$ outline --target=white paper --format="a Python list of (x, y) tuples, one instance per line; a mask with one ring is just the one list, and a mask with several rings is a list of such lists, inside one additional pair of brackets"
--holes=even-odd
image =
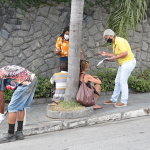
[(106, 61), (110, 61), (107, 59), (111, 59), (109, 58), (104, 58), (104, 59), (100, 61), (97, 65), (98, 66), (104, 62)]

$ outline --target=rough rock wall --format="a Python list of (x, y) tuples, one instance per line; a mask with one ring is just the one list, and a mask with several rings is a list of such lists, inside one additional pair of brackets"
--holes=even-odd
[[(11, 9), (8, 5), (4, 4), (7, 6), (0, 5), (0, 17), (9, 18), (4, 20), (0, 27), (1, 31), (0, 36), (0, 67), (10, 64), (20, 65), (32, 71), (38, 70), (41, 76), (50, 76), (58, 70), (59, 64), (59, 57), (55, 53), (55, 49), (56, 41), (65, 26), (69, 25), (70, 15), (71, 10), (70, 6), (59, 5), (56, 7), (45, 7), (41, 6), (38, 10), (33, 11), (29, 13), (22, 13), (19, 9), (17, 10)], [(83, 29), (82, 44), (83, 58), (89, 60), (90, 64), (90, 69), (95, 69), (110, 68), (114, 68), (118, 67), (118, 62), (111, 62), (100, 65), (98, 68), (96, 66), (98, 62), (103, 58), (99, 55), (99, 51), (103, 51), (112, 52), (112, 48), (102, 48), (103, 40), (102, 36), (105, 29), (105, 26), (109, 15), (105, 13), (105, 10), (98, 8), (93, 8), (84, 11)], [(129, 42), (130, 42), (132, 50), (137, 60), (137, 64), (136, 69), (142, 68), (142, 70), (150, 66), (150, 19), (148, 19), (144, 24), (139, 26), (134, 35), (133, 36), (133, 32), (130, 32)], [(32, 7), (31, 10), (35, 10)], [(11, 11), (13, 13), (7, 13)]]

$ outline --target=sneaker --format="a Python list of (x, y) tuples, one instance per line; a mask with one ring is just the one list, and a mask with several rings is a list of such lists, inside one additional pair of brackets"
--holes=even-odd
[(6, 118), (4, 114), (0, 113), (0, 123)]
[(104, 104), (115, 104), (117, 102), (113, 102), (110, 100), (106, 101), (105, 100)]
[(6, 133), (3, 138), (0, 139), (0, 144), (5, 143), (16, 141), (16, 138), (14, 134), (12, 134)]
[(23, 140), (24, 138), (23, 132), (21, 131), (16, 131), (15, 134), (17, 140)]

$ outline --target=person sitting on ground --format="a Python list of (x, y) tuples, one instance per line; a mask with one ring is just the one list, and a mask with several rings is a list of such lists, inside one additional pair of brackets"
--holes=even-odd
[(52, 99), (53, 103), (48, 105), (50, 105), (52, 106), (52, 105), (54, 106), (58, 104), (59, 103), (64, 100), (65, 92), (67, 83), (68, 69), (68, 62), (66, 61), (62, 61), (60, 64), (59, 70), (62, 72), (56, 73), (54, 74), (50, 80), (51, 84), (54, 84), (54, 82), (56, 83), (56, 87), (55, 94), (53, 96), (53, 101)]
[[(19, 66), (13, 65), (9, 65), (11, 66), (6, 66), (0, 69), (0, 102), (0, 111), (2, 120), (5, 118), (4, 113), (4, 105), (5, 103), (3, 91), (5, 88), (9, 90), (15, 90), (12, 97), (10, 102), (8, 106), (8, 114), (9, 112), (8, 121), (9, 126), (8, 131), (9, 132), (5, 134), (3, 138), (0, 139), (0, 144), (14, 141), (19, 140), (23, 140), (24, 138), (22, 131), (23, 129), (23, 123), (24, 117), (25, 111), (24, 113), (24, 108), (28, 108), (29, 110), (32, 101), (33, 99), (37, 84), (37, 79), (35, 75), (35, 74), (24, 68)], [(17, 131), (14, 134), (16, 119), (17, 117), (18, 123)]]
[(101, 91), (101, 87), (100, 84), (102, 83), (100, 79), (96, 76), (92, 76), (88, 74), (84, 74), (88, 71), (89, 66), (89, 62), (86, 60), (81, 60), (80, 63), (80, 74), (79, 81), (80, 79), (79, 83), (79, 87), (81, 85), (83, 77), (83, 75), (85, 75), (84, 77), (84, 81), (88, 87), (89, 83), (90, 85), (89, 81), (95, 83), (94, 89), (95, 88), (94, 92), (96, 97), (96, 104), (94, 105), (94, 109), (99, 109), (103, 107), (98, 105), (97, 106), (97, 101), (99, 97)]

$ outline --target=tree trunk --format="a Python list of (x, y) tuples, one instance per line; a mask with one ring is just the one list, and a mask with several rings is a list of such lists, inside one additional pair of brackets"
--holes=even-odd
[(83, 12), (84, 4), (84, 0), (72, 0), (71, 7), (70, 27), (69, 38), (69, 49), (68, 66), (68, 72), (67, 85), (66, 89), (65, 96), (64, 100), (67, 101), (73, 101), (76, 99), (76, 95), (78, 90), (79, 82), (80, 64), (80, 54), (81, 42), (82, 30)]

